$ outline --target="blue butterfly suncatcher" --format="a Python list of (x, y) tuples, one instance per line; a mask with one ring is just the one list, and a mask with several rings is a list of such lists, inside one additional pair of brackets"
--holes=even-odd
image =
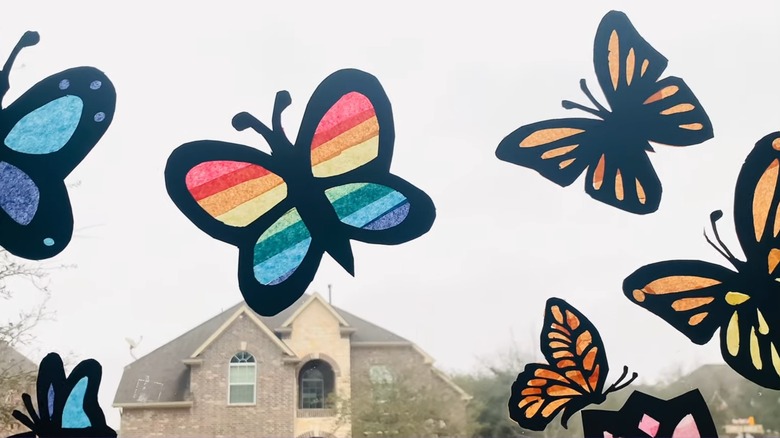
[(570, 186), (587, 168), (585, 190), (594, 199), (631, 213), (646, 214), (656, 211), (660, 205), (662, 186), (647, 154), (654, 151), (649, 142), (677, 146), (688, 146), (703, 142), (713, 137), (713, 129), (708, 115), (683, 79), (671, 76), (660, 79), (669, 61), (638, 34), (624, 12), (611, 11), (602, 19), (595, 37), (593, 60), (598, 81), (610, 107), (611, 111), (597, 101), (586, 86), (584, 78), (579, 84), (596, 109), (568, 101), (561, 102), (565, 109), (580, 109), (599, 118), (568, 118), (542, 121), (521, 127), (502, 140), (496, 151), (498, 159), (533, 169), (551, 181), (563, 187)]
[(79, 363), (66, 378), (62, 360), (58, 354), (50, 353), (40, 362), (36, 388), (38, 411), (33, 405), (31, 396), (25, 393), (21, 396), (28, 415), (16, 410), (12, 413), (15, 418), (31, 430), (8, 438), (25, 437), (90, 437), (103, 438), (116, 437), (117, 433), (106, 424), (103, 412), (98, 402), (97, 396), (102, 374), (101, 365), (93, 359), (88, 359)]
[[(113, 118), (116, 98), (115, 90), (110, 80), (100, 71), (92, 67), (78, 67), (63, 71), (40, 81), (7, 107), (0, 109), (0, 138), (4, 144), (0, 148), (0, 245), (14, 255), (28, 259), (40, 260), (56, 256), (69, 244), (73, 231), (73, 215), (64, 179), (85, 157), (105, 133)], [(9, 73), (16, 57), (23, 48), (32, 46), (40, 42), (37, 32), (26, 32), (11, 53), (0, 74), (0, 100), (9, 91)]]
[(173, 202), (197, 226), (210, 236), (239, 247), (239, 286), (246, 302), (257, 313), (267, 316), (275, 315), (299, 299), (314, 277), (325, 251), (354, 276), (354, 263), (350, 239), (389, 245), (407, 242), (427, 232), (435, 220), (435, 206), (425, 192), (389, 172), (394, 140), (394, 126), (390, 103), (380, 83), (374, 76), (358, 70), (347, 69), (334, 72), (318, 86), (309, 102), (295, 143), (290, 142), (281, 126), (281, 112), (292, 103), (289, 93), (283, 90), (277, 94), (270, 128), (247, 113), (236, 114), (232, 125), (239, 130), (253, 128), (270, 144), (271, 155), (247, 146), (210, 140), (198, 141), (182, 145), (170, 155), (165, 171), (166, 187)]

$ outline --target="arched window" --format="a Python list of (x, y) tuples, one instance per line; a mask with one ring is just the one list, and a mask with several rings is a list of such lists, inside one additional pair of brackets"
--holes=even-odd
[(256, 401), (256, 362), (254, 356), (244, 350), (235, 354), (230, 360), (229, 373), (229, 404), (254, 404)]
[(333, 393), (334, 383), (334, 374), (332, 368), (327, 362), (320, 360), (312, 360), (304, 365), (301, 369), (299, 375), (299, 386), (300, 390), (299, 405), (300, 409), (322, 409), (328, 407), (328, 396)]

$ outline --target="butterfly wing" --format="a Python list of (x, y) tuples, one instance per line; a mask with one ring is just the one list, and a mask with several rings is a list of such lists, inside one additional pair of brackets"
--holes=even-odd
[(518, 423), (522, 428), (531, 430), (540, 431), (545, 429), (558, 413), (568, 408), (572, 415), (583, 406), (582, 400), (588, 393), (578, 384), (570, 380), (559, 371), (547, 365), (539, 364), (528, 364), (518, 376), (511, 389), (511, 394), (508, 406), (511, 419)]
[(4, 190), (0, 204), (4, 214), (0, 214), (0, 223), (3, 232), (0, 236), (0, 244), (15, 255), (30, 259), (46, 259), (60, 253), (68, 244), (72, 235), (73, 219), (64, 179), (84, 158), (104, 134), (113, 119), (116, 97), (113, 85), (103, 73), (91, 67), (80, 67), (61, 72), (39, 82), (3, 111), (0, 120), (0, 135), (5, 147), (0, 149), (0, 186)]
[[(746, 159), (738, 177), (735, 192), (735, 203), (734, 212), (736, 232), (748, 262), (740, 270), (740, 290), (749, 298), (736, 305), (728, 326), (726, 338), (722, 339), (724, 357), (730, 365), (744, 376), (764, 386), (780, 389), (780, 312), (776, 311), (779, 301), (777, 281), (780, 274), (780, 187), (778, 175), (780, 167), (780, 132), (775, 132), (760, 139)], [(738, 338), (739, 342), (735, 344), (729, 340)]]
[(325, 190), (326, 196), (331, 203), (339, 219), (348, 229), (347, 233), (350, 238), (370, 243), (385, 244), (400, 244), (416, 238), (427, 232), (431, 227), (435, 218), (435, 208), (431, 199), (421, 190), (400, 178), (388, 173), (384, 178), (379, 178), (383, 183), (371, 182), (345, 183)]
[(40, 421), (40, 425), (45, 430), (58, 428), (60, 423), (57, 412), (56, 398), (58, 394), (62, 394), (65, 390), (66, 384), (66, 377), (63, 363), (59, 355), (55, 353), (50, 353), (40, 362), (36, 386), (38, 409), (38, 414)]
[(585, 190), (591, 197), (612, 206), (637, 214), (647, 214), (657, 210), (661, 197), (661, 184), (641, 144), (628, 145), (616, 144), (620, 139), (607, 134), (605, 122), (593, 119), (561, 119), (540, 122), (522, 127), (505, 138), (500, 144), (496, 152), (499, 159), (533, 169), (543, 176), (561, 186), (569, 186), (587, 168)]
[(623, 281), (623, 293), (633, 302), (662, 318), (697, 344), (703, 345), (711, 339), (715, 331), (721, 326), (728, 315), (728, 305), (726, 301), (726, 295), (736, 282), (736, 273), (718, 265), (694, 260), (675, 260), (656, 263), (641, 267)]
[(313, 175), (318, 178), (327, 178), (359, 170), (359, 174), (366, 175), (389, 172), (392, 157), (394, 138), (394, 126), (391, 106), (386, 94), (378, 80), (370, 74), (354, 69), (345, 69), (332, 73), (317, 87), (306, 108), (295, 146), (297, 154), (301, 155), (300, 160), (310, 162)]
[(676, 76), (658, 80), (668, 64), (667, 59), (656, 50), (638, 33), (624, 13), (612, 10), (602, 20), (596, 34), (594, 45), (594, 64), (598, 81), (614, 114), (620, 118), (620, 122), (627, 134), (640, 135), (644, 138), (658, 143), (677, 146), (686, 146), (700, 143), (713, 137), (713, 129), (710, 120), (699, 101), (684, 81)]
[[(649, 159), (648, 155), (639, 148), (631, 147), (634, 152), (616, 153), (605, 152), (598, 157), (594, 165), (590, 166), (586, 174), (585, 190), (591, 197), (607, 204), (635, 214), (647, 214), (655, 211), (659, 208), (662, 192), (661, 183)], [(613, 148), (607, 146), (607, 151)]]
[[(308, 153), (315, 182), (324, 192), (329, 204), (321, 204), (328, 212), (319, 212), (318, 217), (336, 216), (343, 227), (331, 226), (329, 230), (316, 233), (318, 238), (330, 240), (323, 243), (334, 257), (351, 272), (352, 262), (351, 251), (339, 241), (349, 239), (382, 244), (399, 244), (420, 236), (430, 229), (435, 218), (435, 208), (431, 199), (421, 190), (401, 178), (389, 173), (394, 137), (394, 125), (390, 103), (385, 92), (376, 78), (362, 71), (349, 69), (338, 71), (326, 78), (314, 93), (306, 109), (296, 145), (296, 154)], [(316, 216), (313, 211), (307, 218)]]
[(565, 301), (555, 298), (550, 298), (547, 304), (541, 340), (541, 351), (551, 364), (573, 382), (577, 384), (585, 393), (601, 396), (603, 388), (609, 369), (603, 343), (598, 332), (591, 322), (576, 309)]
[(599, 84), (611, 108), (615, 111), (632, 106), (637, 99), (630, 99), (636, 94), (636, 90), (648, 90), (658, 80), (668, 65), (668, 60), (648, 43), (637, 31), (624, 13), (619, 11), (611, 11), (605, 15), (600, 23), (595, 36), (593, 58), (595, 70)]
[(510, 417), (522, 427), (533, 430), (543, 430), (556, 415), (563, 410), (562, 424), (566, 427), (568, 419), (579, 410), (592, 403), (600, 403), (604, 400), (603, 391), (604, 383), (609, 370), (603, 345), (598, 332), (589, 320), (571, 305), (557, 298), (551, 298), (547, 302), (541, 338), (541, 351), (551, 365), (529, 364), (514, 383), (509, 405)]
[(116, 432), (107, 425), (104, 414), (98, 402), (97, 396), (102, 374), (102, 367), (98, 362), (92, 359), (88, 359), (79, 363), (67, 378), (61, 390), (55, 393), (54, 402), (55, 421), (60, 423), (63, 432), (62, 436), (107, 437), (117, 437)]
[[(297, 208), (290, 208), (268, 226), (258, 239), (240, 247), (239, 262), (239, 284), (247, 304), (256, 312), (264, 316), (273, 316), (286, 308), (301, 296), (314, 278), (323, 254), (324, 249), (317, 240), (313, 239)], [(264, 217), (263, 223), (267, 222)]]
[(239, 286), (248, 305), (259, 314), (266, 316), (274, 315), (294, 302), (304, 291), (313, 278), (324, 251), (312, 237), (299, 212), (288, 197), (287, 183), (282, 179), (270, 156), (256, 149), (241, 145), (214, 141), (200, 141), (182, 145), (171, 154), (165, 171), (166, 185), (170, 197), (181, 211), (199, 228), (215, 238), (239, 247)]
[[(688, 337), (696, 344), (706, 344), (712, 337), (716, 329), (721, 328), (721, 349), (724, 360), (736, 371), (745, 377), (761, 385), (772, 388), (780, 389), (780, 341), (772, 328), (779, 326), (769, 300), (761, 299), (766, 290), (761, 289), (761, 283), (742, 273), (736, 273), (720, 266), (699, 261), (681, 260), (656, 263), (641, 268), (625, 279), (623, 286), (624, 294), (635, 303), (659, 316)], [(764, 282), (763, 287), (777, 287)]]
[(596, 154), (595, 147), (599, 146), (595, 141), (593, 134), (604, 122), (595, 119), (571, 118), (544, 121), (523, 126), (510, 134), (502, 140), (496, 151), (496, 156), (501, 160), (532, 169), (551, 181), (563, 187), (567, 186), (574, 182), (588, 166), (593, 164)]
[(746, 159), (738, 177), (735, 192), (734, 219), (738, 238), (749, 263), (764, 268), (758, 272), (773, 277), (778, 276), (776, 271), (780, 257), (780, 185), (777, 180), (780, 170), (780, 131), (768, 135), (758, 141)]
[(270, 156), (256, 149), (238, 144), (207, 140), (188, 143), (177, 148), (169, 157), (165, 171), (166, 188), (175, 205), (199, 228), (216, 239), (237, 245), (258, 226), (258, 218), (271, 216), (271, 212), (277, 212), (276, 217), (281, 216), (282, 204), (287, 198), (288, 186), (276, 168)]

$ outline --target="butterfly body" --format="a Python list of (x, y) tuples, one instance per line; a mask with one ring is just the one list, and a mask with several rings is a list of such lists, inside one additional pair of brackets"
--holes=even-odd
[(610, 392), (617, 391), (628, 385), (637, 377), (636, 373), (626, 382), (621, 384), (628, 371), (624, 366), (623, 375), (605, 391), (604, 387), (609, 368), (605, 351), (599, 333), (590, 321), (575, 308), (561, 299), (552, 298), (547, 301), (541, 339), (541, 351), (550, 364), (529, 363), (518, 376), (511, 389), (511, 396), (508, 404), (510, 417), (525, 429), (541, 431), (560, 413), (562, 417), (561, 422), (564, 428), (572, 415), (589, 405), (603, 403)]
[(738, 239), (745, 255), (745, 260), (737, 259), (719, 238), (716, 223), (723, 215), (720, 211), (712, 212), (711, 221), (717, 244), (711, 241), (705, 232), (706, 240), (733, 266), (734, 270), (715, 264), (697, 260), (674, 260), (655, 263), (641, 267), (624, 280), (623, 289), (626, 296), (635, 303), (659, 316), (697, 344), (706, 344), (720, 330), (721, 353), (724, 359), (734, 370), (756, 383), (769, 388), (780, 389), (780, 287), (780, 138), (780, 133), (773, 133), (759, 140), (745, 161), (738, 177), (735, 193), (734, 220)]
[[(73, 217), (64, 179), (86, 156), (106, 131), (112, 120), (115, 106), (115, 90), (110, 80), (100, 71), (91, 67), (77, 67), (55, 74), (37, 83), (15, 101), (0, 111), (0, 189), (0, 245), (13, 254), (30, 259), (46, 259), (60, 253), (70, 242), (73, 231)], [(8, 89), (8, 74), (15, 57), (23, 48), (38, 43), (37, 33), (29, 32), (22, 37), (0, 73), (0, 96), (4, 96)]]
[(581, 88), (595, 108), (567, 101), (562, 102), (564, 109), (580, 109), (598, 118), (571, 118), (547, 120), (520, 127), (503, 139), (496, 150), (496, 156), (501, 160), (533, 169), (556, 184), (565, 187), (573, 183), (582, 173), (586, 172), (585, 190), (591, 197), (614, 207), (637, 214), (648, 214), (657, 210), (661, 199), (661, 184), (647, 154), (653, 151), (650, 142), (679, 146), (686, 146), (703, 142), (713, 136), (712, 126), (706, 113), (683, 80), (672, 76), (660, 79), (668, 61), (641, 37), (622, 12), (612, 11), (603, 18), (595, 37), (593, 60), (599, 84), (607, 99), (607, 107), (598, 102), (582, 79)]
[(354, 260), (350, 240), (384, 244), (399, 244), (418, 237), (430, 229), (435, 217), (435, 209), (429, 197), (419, 189), (389, 172), (394, 138), (394, 130), (389, 102), (376, 78), (358, 70), (341, 70), (328, 77), (316, 90), (306, 109), (298, 136), (294, 144), (287, 139), (281, 126), (281, 112), (292, 102), (287, 92), (278, 92), (270, 128), (247, 113), (239, 113), (232, 121), (237, 130), (252, 128), (263, 136), (271, 146), (271, 154), (246, 146), (216, 141), (199, 141), (182, 145), (171, 154), (166, 169), (166, 186), (173, 201), (196, 226), (217, 239), (233, 244), (239, 248), (239, 286), (248, 305), (261, 315), (274, 315), (294, 302), (313, 279), (323, 254), (327, 253), (354, 276)]

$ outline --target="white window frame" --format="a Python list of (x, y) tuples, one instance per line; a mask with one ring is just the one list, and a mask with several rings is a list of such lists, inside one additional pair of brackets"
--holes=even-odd
[[(247, 351), (240, 351), (232, 356), (228, 364), (227, 387), (227, 406), (256, 406), (258, 385), (257, 379), (258, 371), (258, 362), (255, 356)], [(236, 384), (231, 383), (231, 373), (234, 368), (243, 367), (247, 367), (250, 363), (254, 369), (254, 374), (252, 383), (253, 391), (253, 398), (252, 402), (231, 403), (231, 388), (234, 386), (248, 386), (248, 383)], [(235, 357), (243, 353), (248, 355), (252, 358), (252, 362), (231, 362)]]

